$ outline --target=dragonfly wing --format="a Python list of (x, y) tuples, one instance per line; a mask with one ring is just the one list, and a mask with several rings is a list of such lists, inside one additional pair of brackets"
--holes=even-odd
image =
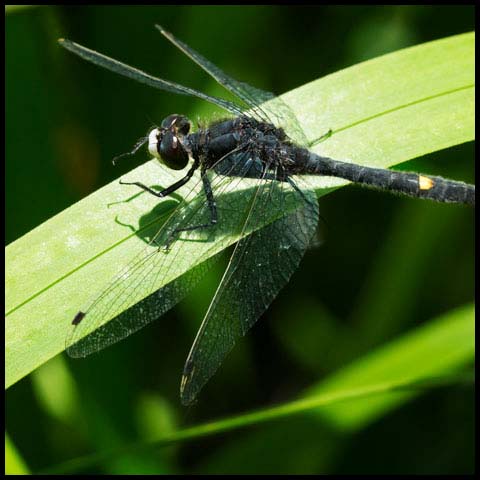
[(242, 114), (242, 108), (232, 102), (208, 95), (188, 87), (156, 77), (107, 56), (66, 39), (60, 39), (59, 43), (68, 50), (86, 60), (116, 73), (158, 89), (173, 93), (191, 96), (207, 101), (218, 106), (234, 115), (238, 115)]
[[(192, 203), (197, 195), (201, 197), (200, 182), (195, 178), (195, 185), (146, 246), (124, 267), (107, 287), (88, 306), (78, 313), (66, 341), (67, 353), (73, 357), (84, 357), (124, 338), (159, 316), (179, 301), (188, 288), (189, 283), (193, 285), (201, 276), (203, 272), (200, 266), (195, 272), (191, 272), (182, 291), (177, 291), (169, 287), (170, 282), (180, 283), (182, 277), (177, 278), (175, 272), (182, 272), (183, 266), (179, 264), (183, 258), (175, 241), (168, 253), (162, 247), (167, 245), (176, 225), (181, 225), (204, 217), (203, 209)], [(162, 284), (166, 284), (162, 289)]]
[[(286, 183), (274, 181), (264, 181), (257, 191), (256, 198), (244, 227), (254, 232), (238, 241), (226, 271), (198, 332), (185, 365), (181, 386), (181, 399), (184, 404), (191, 404), (205, 384), (215, 372), (238, 338), (244, 335), (267, 308), (295, 271), (315, 231), (318, 221), (318, 206), (314, 192), (309, 190), (296, 190)], [(264, 228), (259, 227), (270, 220), (276, 215), (275, 221)]]
[[(66, 342), (67, 353), (73, 357), (83, 357), (100, 350), (128, 336), (162, 315), (184, 297), (215, 261), (210, 258), (238, 239), (241, 230), (238, 226), (248, 204), (249, 195), (241, 188), (242, 178), (230, 177), (210, 172), (212, 191), (217, 203), (219, 224), (211, 228), (182, 231), (177, 229), (209, 223), (211, 213), (205, 200), (205, 194), (200, 181), (194, 182), (194, 186), (148, 244), (135, 256), (94, 301), (76, 315)], [(237, 152), (239, 165), (248, 165), (241, 152)], [(230, 163), (229, 168), (238, 170), (242, 168)], [(169, 245), (169, 250), (165, 251), (165, 245)]]
[(248, 84), (234, 79), (222, 70), (186, 44), (167, 31), (161, 26), (157, 24), (156, 27), (162, 34), (165, 37), (225, 88), (239, 98), (251, 109), (247, 114), (253, 116), (262, 121), (269, 122), (284, 128), (287, 134), (300, 145), (307, 146), (307, 140), (303, 131), (294, 113), (281, 99), (270, 92), (259, 89)]
[[(156, 27), (161, 33), (165, 37), (205, 71), (220, 84), (243, 101), (247, 105), (255, 109), (262, 103), (263, 103), (276, 97), (273, 93), (261, 90), (239, 81), (231, 77), (218, 67), (189, 46), (177, 38), (171, 33), (166, 30), (161, 26), (157, 24)], [(263, 117), (262, 120), (268, 120), (268, 118)]]

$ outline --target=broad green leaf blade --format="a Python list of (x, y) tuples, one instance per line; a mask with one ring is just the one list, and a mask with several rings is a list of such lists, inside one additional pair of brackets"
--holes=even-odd
[[(309, 414), (320, 420), (333, 420), (333, 427), (354, 429), (360, 427), (359, 412), (363, 411), (363, 425), (367, 419), (371, 421), (379, 418), (392, 408), (432, 388), (463, 384), (472, 384), (473, 378), (469, 372), (465, 373), (465, 367), (474, 360), (474, 305), (465, 305), (431, 321), (425, 325), (361, 358), (310, 389), (306, 397), (284, 404), (179, 430), (152, 442), (127, 445), (121, 449), (82, 457), (48, 469), (48, 473), (64, 473), (93, 466), (111, 457), (116, 457), (133, 450), (164, 446), (270, 421), (298, 414)], [(215, 453), (221, 456), (221, 449)]]
[[(386, 167), (438, 150), (474, 139), (474, 33), (468, 33), (405, 49), (346, 69), (318, 80), (286, 94), (284, 98), (297, 114), (309, 138), (313, 142), (331, 127), (335, 135), (312, 149), (338, 159), (377, 166)], [(159, 225), (176, 202), (170, 199), (160, 202), (148, 195), (135, 196), (130, 202), (118, 203), (137, 193), (137, 189), (121, 186), (113, 182), (57, 215), (7, 247), (6, 254), (6, 388), (64, 349), (64, 342), (72, 318), (85, 302), (106, 285), (113, 276), (145, 243), (128, 228), (115, 221), (115, 216), (124, 224), (137, 226), (142, 215), (147, 225)], [(151, 161), (129, 173), (128, 179), (141, 180), (146, 184), (167, 186), (174, 181), (174, 176)], [(315, 180), (318, 196), (327, 193), (324, 189), (347, 183), (337, 179), (323, 178)], [(196, 265), (195, 248), (191, 246), (191, 267)]]
[(294, 111), (311, 144), (315, 145), (317, 140), (330, 128), (333, 132), (333, 137), (313, 148), (317, 152), (337, 159), (350, 160), (355, 163), (385, 168), (413, 158), (474, 139), (474, 32), (441, 39), (381, 56), (337, 72), (302, 86), (285, 94), (282, 98)]

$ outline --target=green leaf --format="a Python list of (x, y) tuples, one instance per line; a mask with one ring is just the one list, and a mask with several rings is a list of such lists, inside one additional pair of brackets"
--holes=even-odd
[[(474, 329), (475, 314), (473, 305), (465, 305), (446, 314), (416, 329), (400, 338), (367, 354), (307, 391), (308, 396), (321, 395), (326, 392), (362, 388), (372, 382), (410, 383), (422, 379), (431, 378), (433, 385), (436, 378), (451, 373), (473, 361), (475, 352)], [(380, 417), (415, 396), (418, 392), (413, 388), (393, 395), (388, 392), (366, 400), (360, 399), (356, 402), (340, 403), (316, 412), (320, 418), (339, 430), (358, 430), (366, 424)]]
[[(305, 85), (284, 95), (284, 100), (296, 113), (315, 152), (342, 160), (375, 166), (386, 167), (474, 139), (474, 33), (467, 33), (402, 50), (351, 67)], [(113, 182), (62, 212), (8, 246), (6, 252), (6, 388), (64, 349), (64, 342), (73, 316), (89, 298), (104, 286), (144, 243), (128, 228), (115, 221), (116, 216), (125, 224), (136, 224), (142, 216), (149, 215), (145, 228), (160, 224), (175, 203), (170, 199), (161, 202), (149, 195), (135, 196), (127, 203), (125, 197), (138, 191)], [(130, 172), (129, 179), (141, 180), (146, 184), (168, 186), (176, 177), (152, 161)], [(327, 193), (327, 189), (347, 183), (337, 179), (321, 178), (314, 181), (319, 196)], [(201, 246), (192, 242), (187, 258), (191, 269), (198, 263)], [(235, 240), (233, 235), (229, 240), (210, 248), (211, 255)], [(314, 144), (329, 129), (333, 129), (333, 136), (320, 144)], [(180, 276), (187, 271), (184, 262), (173, 275)]]
[(358, 429), (361, 423), (377, 419), (392, 408), (430, 389), (454, 385), (473, 385), (475, 377), (463, 369), (474, 360), (475, 345), (474, 336), (474, 305), (466, 305), (429, 322), (425, 325), (359, 359), (308, 390), (306, 396), (288, 403), (190, 427), (167, 434), (152, 442), (145, 442), (127, 445), (119, 449), (78, 458), (56, 466), (43, 473), (64, 473), (98, 464), (109, 458), (115, 458), (129, 452), (159, 447), (212, 435), (299, 414), (309, 414), (312, 420), (325, 420), (336, 429)]
[(37, 7), (40, 5), (6, 5), (5, 8), (5, 14), (8, 14), (20, 12), (24, 10), (29, 9), (32, 7)]
[(30, 473), (28, 468), (25, 462), (13, 443), (7, 433), (5, 433), (5, 475), (27, 475)]

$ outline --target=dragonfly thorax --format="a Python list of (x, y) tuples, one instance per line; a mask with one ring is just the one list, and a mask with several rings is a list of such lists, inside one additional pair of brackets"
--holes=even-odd
[(153, 129), (148, 136), (148, 149), (149, 153), (159, 160), (167, 167), (176, 170), (181, 170), (188, 164), (189, 156), (187, 151), (182, 144), (183, 137), (188, 135), (191, 123), (187, 118), (181, 115), (174, 114), (167, 117), (162, 121), (161, 126)]

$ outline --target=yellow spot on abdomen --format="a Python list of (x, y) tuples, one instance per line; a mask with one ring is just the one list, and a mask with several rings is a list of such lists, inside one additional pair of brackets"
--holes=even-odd
[(434, 181), (430, 178), (425, 176), (421, 176), (420, 174), (419, 179), (419, 186), (420, 190), (427, 190), (431, 189), (434, 185)]

